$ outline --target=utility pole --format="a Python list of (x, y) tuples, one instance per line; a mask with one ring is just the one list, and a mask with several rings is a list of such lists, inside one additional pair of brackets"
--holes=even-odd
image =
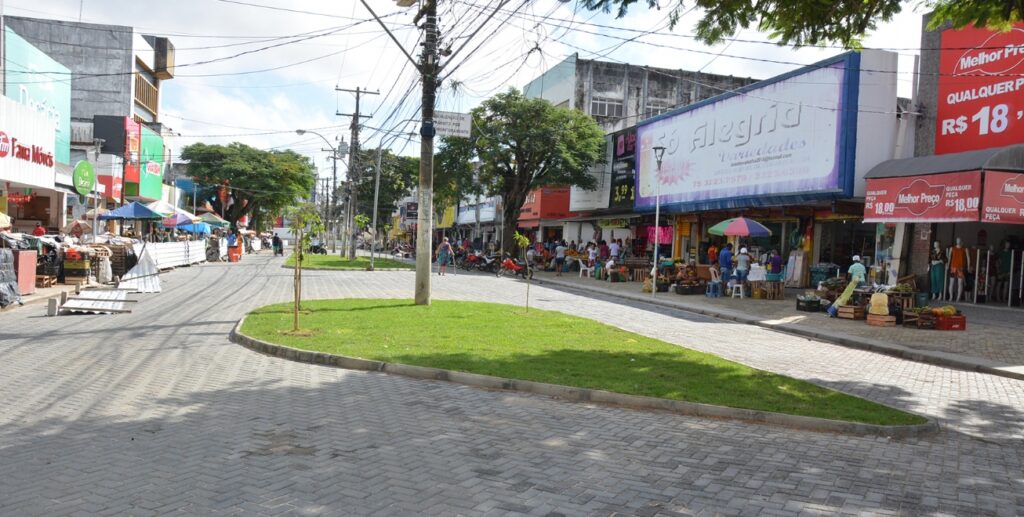
[(416, 305), (429, 305), (431, 300), (430, 277), (431, 273), (433, 212), (433, 162), (435, 129), (433, 121), (438, 70), (437, 49), (438, 37), (436, 0), (425, 0), (422, 7), (424, 38), (420, 67), (422, 78), (421, 147), (420, 172), (418, 194), (419, 211), (417, 225), (415, 300)]
[(332, 178), (333, 186), (331, 186), (330, 195), (326, 198), (325, 202), (327, 218), (323, 219), (325, 220), (328, 233), (331, 237), (331, 253), (335, 253), (337, 249), (336, 225), (334, 221), (337, 203), (337, 163), (340, 158), (338, 149), (321, 149), (321, 151), (328, 151), (332, 154), (328, 157), (332, 160)]
[(357, 190), (356, 186), (361, 172), (358, 158), (359, 146), (360, 117), (369, 118), (370, 115), (360, 115), (360, 102), (361, 94), (379, 95), (379, 92), (371, 91), (357, 87), (356, 90), (336, 88), (336, 91), (355, 93), (355, 112), (351, 114), (336, 113), (340, 116), (352, 116), (349, 172), (351, 187), (348, 199), (350, 204), (348, 226), (349, 240), (349, 260), (355, 260), (356, 236), (354, 218), (356, 214)]

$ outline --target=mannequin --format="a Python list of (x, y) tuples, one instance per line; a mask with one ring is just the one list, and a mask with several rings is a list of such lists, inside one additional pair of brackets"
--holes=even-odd
[(999, 254), (997, 268), (996, 285), (994, 297), (997, 301), (1005, 302), (1009, 299), (1010, 279), (1010, 271), (1012, 267), (1011, 243), (1005, 240), (1003, 249)]
[(961, 238), (957, 237), (954, 246), (947, 251), (947, 258), (949, 266), (949, 300), (958, 302), (962, 300), (966, 275), (971, 267), (969, 254), (963, 244)]
[(930, 256), (929, 276), (930, 282), (930, 298), (933, 300), (941, 300), (944, 284), (945, 268), (946, 258), (942, 251), (940, 241), (934, 241)]

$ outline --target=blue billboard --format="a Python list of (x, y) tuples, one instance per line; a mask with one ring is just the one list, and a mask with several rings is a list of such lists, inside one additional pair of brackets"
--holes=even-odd
[(4, 30), (5, 44), (5, 72), (6, 96), (47, 117), (54, 125), (56, 134), (54, 159), (58, 162), (70, 165), (71, 119), (71, 71), (34, 46), (8, 27)]

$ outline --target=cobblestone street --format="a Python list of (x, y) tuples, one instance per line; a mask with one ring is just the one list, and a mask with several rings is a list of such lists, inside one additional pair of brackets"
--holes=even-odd
[[(240, 264), (208, 264), (163, 274), (164, 293), (138, 296), (131, 315), (45, 317), (42, 304), (1, 313), (0, 372), (0, 515), (306, 514), (566, 514), (726, 514), (1019, 515), (1024, 510), (1024, 381), (914, 362), (636, 302), (617, 302), (604, 295), (584, 295), (533, 285), (530, 306), (564, 311), (937, 418), (943, 430), (926, 438), (898, 440), (795, 431), (777, 427), (565, 402), (537, 396), (480, 390), (453, 384), (295, 363), (256, 354), (228, 341), (228, 331), (249, 309), (291, 299), (291, 273), (278, 258), (246, 256)], [(412, 272), (310, 272), (303, 273), (305, 298), (412, 297)], [(526, 285), (522, 282), (479, 275), (433, 276), (434, 298), (523, 303)]]

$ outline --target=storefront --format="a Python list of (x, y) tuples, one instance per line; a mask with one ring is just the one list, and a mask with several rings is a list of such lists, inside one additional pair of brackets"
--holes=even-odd
[(564, 233), (564, 219), (571, 218), (579, 215), (569, 211), (570, 187), (543, 187), (530, 192), (527, 196), (521, 209), (518, 224), (519, 231), (528, 237), (534, 242), (546, 242), (566, 240), (570, 240)]
[(637, 230), (641, 215), (634, 212), (636, 137), (636, 128), (632, 127), (606, 136), (606, 151), (605, 160), (595, 166), (590, 173), (594, 179), (595, 187), (588, 190), (573, 186), (570, 191), (569, 210), (584, 214), (563, 220), (563, 234), (566, 240), (582, 243), (618, 240), (631, 243), (638, 234)]
[[(760, 222), (773, 231), (770, 237), (759, 239), (733, 239), (762, 256), (774, 249), (788, 259), (787, 280), (791, 285), (805, 286), (810, 282), (809, 270), (820, 261), (844, 263), (858, 250), (875, 247), (868, 228), (861, 225), (860, 201), (864, 194), (863, 175), (875, 165), (895, 156), (898, 120), (892, 108), (896, 105), (896, 54), (879, 51), (846, 54), (644, 121), (638, 126), (637, 173), (635, 184), (635, 210), (650, 213), (660, 208), (662, 221), (671, 221), (672, 253), (677, 259), (708, 262), (708, 249), (713, 243), (719, 249), (727, 240), (709, 235), (707, 229), (726, 219), (742, 215)], [(660, 163), (655, 159), (655, 147), (665, 149)]]
[(38, 222), (50, 232), (56, 232), (63, 223), (64, 205), (63, 193), (55, 189), (55, 129), (53, 123), (45, 116), (6, 97), (0, 97), (0, 211), (5, 213), (13, 219), (13, 229), (18, 232), (31, 232)]
[[(896, 244), (890, 250), (880, 245), (878, 254), (908, 258), (911, 264), (921, 264), (913, 270), (920, 279), (919, 289), (942, 295), (945, 299), (1004, 303), (1019, 300), (1024, 272), (1021, 268), (1021, 256), (1024, 249), (1024, 163), (1024, 144), (997, 148), (889, 161), (881, 164), (868, 173), (864, 221), (879, 223), (904, 234), (895, 238)], [(900, 248), (900, 241), (911, 239), (911, 243)]]
[(166, 151), (162, 137), (155, 132), (128, 117), (108, 116), (94, 116), (94, 135), (103, 140), (102, 153), (113, 157), (108, 167), (101, 168), (100, 181), (109, 187), (108, 192), (115, 196), (118, 190), (124, 201), (133, 200), (148, 202), (161, 200), (164, 196), (163, 180)]

